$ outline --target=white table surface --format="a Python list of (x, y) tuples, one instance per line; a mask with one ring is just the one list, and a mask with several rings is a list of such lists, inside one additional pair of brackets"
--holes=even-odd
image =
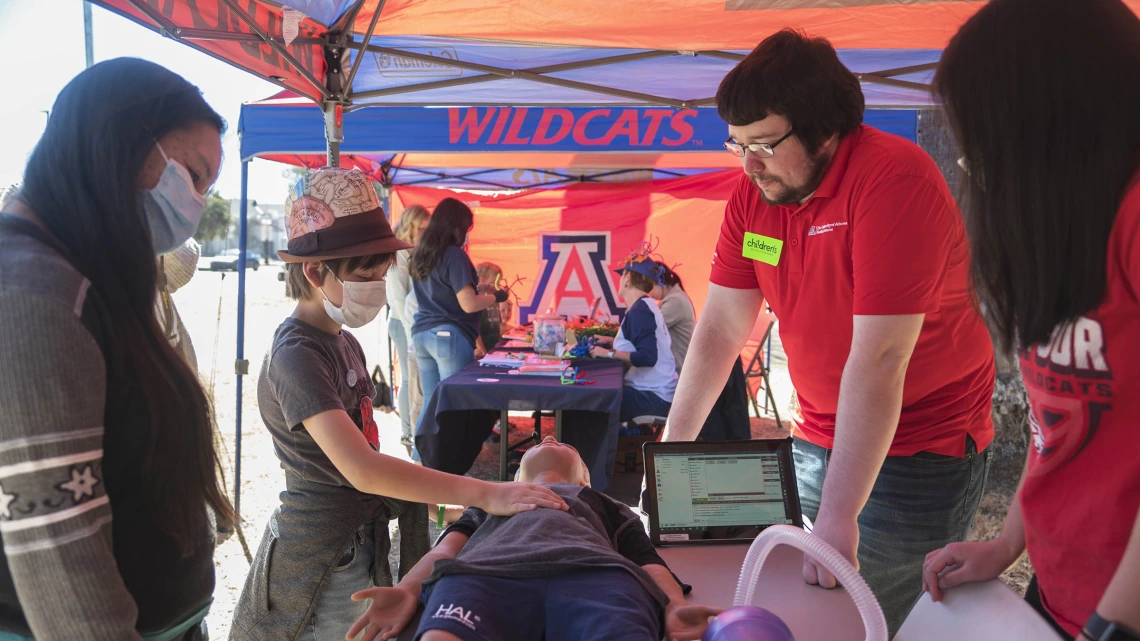
[[(1014, 592), (998, 581), (955, 587), (942, 603), (932, 603), (928, 594), (924, 594), (893, 641), (1060, 641), (1052, 629)], [(828, 590), (805, 584), (802, 579), (802, 553), (786, 544), (773, 549), (761, 572), (752, 604), (768, 609), (785, 621), (798, 641), (857, 641), (864, 639), (863, 624), (854, 604), (843, 589)], [(734, 544), (686, 547), (662, 547), (657, 550), (681, 581), (694, 586), (687, 601), (725, 608), (732, 607), (741, 567), (749, 546)]]
[[(802, 576), (802, 553), (786, 544), (773, 549), (764, 565), (757, 585), (753, 604), (769, 610), (781, 618), (789, 627), (797, 640), (860, 641), (864, 638), (863, 624), (853, 602), (842, 588), (827, 590), (804, 583)], [(748, 545), (726, 544), (708, 546), (659, 548), (658, 552), (680, 580), (693, 586), (687, 601), (725, 608), (732, 607), (741, 567), (748, 550)]]

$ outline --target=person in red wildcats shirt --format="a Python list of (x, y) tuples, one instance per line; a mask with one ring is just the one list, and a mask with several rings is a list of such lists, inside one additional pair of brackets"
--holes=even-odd
[(967, 218), (973, 253), (973, 276), (996, 338), (1017, 350), (1030, 405), (1031, 445), (1018, 492), (997, 540), (950, 545), (931, 554), (926, 564), (925, 586), (937, 601), (947, 589), (965, 582), (994, 579), (1027, 551), (1036, 573), (1025, 596), (1065, 638), (1117, 641), (1140, 640), (1140, 222), (1140, 19), (1121, 0), (992, 0), (961, 28), (943, 55), (935, 80), (965, 157)]
[[(717, 93), (718, 112), (729, 125), (726, 149), (741, 158), (744, 173), (728, 204), (714, 258), (708, 298), (696, 329), (669, 418), (666, 440), (694, 439), (766, 299), (776, 316), (799, 406), (793, 430), (796, 473), (804, 514), (814, 522), (814, 531), (858, 566), (881, 603), (893, 636), (922, 592), (922, 564), (929, 550), (964, 539), (971, 528), (989, 463), (993, 428), (990, 416), (994, 371), (992, 343), (968, 285), (969, 250), (964, 225), (948, 186), (933, 160), (915, 144), (861, 124), (865, 102), (857, 78), (843, 66), (828, 41), (784, 30), (766, 39), (726, 76)], [(804, 566), (805, 581), (833, 588), (835, 578), (809, 559)]]

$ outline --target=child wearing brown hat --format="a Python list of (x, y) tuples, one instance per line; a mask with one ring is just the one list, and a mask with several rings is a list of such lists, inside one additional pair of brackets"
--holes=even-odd
[(235, 613), (231, 639), (294, 639), (304, 630), (317, 641), (343, 639), (364, 606), (349, 600), (352, 593), (372, 586), (393, 584), (388, 567), (388, 520), (400, 519), (400, 574), (407, 572), (428, 548), (426, 503), (456, 503), (481, 507), (490, 513), (506, 515), (541, 507), (566, 509), (565, 501), (546, 487), (525, 483), (497, 484), (438, 472), (379, 453), (372, 403), (374, 389), (359, 342), (341, 327), (357, 328), (373, 320), (386, 303), (385, 276), (396, 252), (411, 246), (394, 235), (370, 182), (361, 171), (327, 167), (301, 177), (286, 200), (289, 247), (278, 254), (288, 265), (289, 292), (298, 302), (295, 312), (281, 324), (263, 364), (258, 383), (259, 407), (285, 474), (286, 488), (280, 495), (282, 503), (270, 518)]

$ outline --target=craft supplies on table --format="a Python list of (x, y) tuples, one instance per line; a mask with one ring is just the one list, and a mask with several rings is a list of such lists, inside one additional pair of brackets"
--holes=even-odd
[(532, 356), (527, 358), (525, 362), (517, 368), (510, 371), (509, 374), (519, 375), (542, 376), (561, 376), (563, 372), (569, 365), (569, 361), (544, 358), (540, 356)]
[(516, 352), (492, 351), (479, 360), (480, 365), (491, 367), (504, 367), (515, 368), (525, 364), (527, 358), (533, 355), (531, 354)]
[(567, 322), (565, 318), (559, 315), (549, 313), (535, 318), (534, 331), (534, 348), (536, 352), (547, 354), (554, 354), (558, 352), (560, 346), (564, 349), (566, 341)]
[(516, 340), (526, 342), (532, 342), (532, 331), (529, 326), (520, 326), (514, 328), (503, 334), (503, 338), (509, 340)]

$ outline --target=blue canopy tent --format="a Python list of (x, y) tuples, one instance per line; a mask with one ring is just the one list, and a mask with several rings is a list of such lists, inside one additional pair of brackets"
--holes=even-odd
[[(738, 160), (721, 150), (727, 127), (711, 106), (681, 110), (631, 107), (503, 107), (390, 107), (356, 110), (344, 114), (345, 141), (340, 148), (340, 164), (359, 168), (384, 185), (423, 185), (467, 189), (516, 189), (559, 186), (574, 182), (610, 182), (669, 178), (739, 167)], [(269, 99), (243, 105), (239, 123), (242, 162), (258, 157), (310, 168), (324, 166), (328, 161), (322, 111), (313, 102), (285, 91)], [(917, 112), (912, 109), (871, 109), (865, 113), (865, 123), (912, 141), (916, 140)]]
[[(796, 27), (831, 40), (845, 64), (861, 79), (869, 108), (910, 110), (930, 106), (929, 82), (940, 51), (958, 26), (984, 4), (977, 0), (933, 0), (921, 3), (839, 2), (832, 0), (658, 0), (652, 3), (624, 3), (617, 12), (611, 0), (540, 3), (521, 0), (93, 0), (133, 21), (248, 71), (313, 101), (315, 106), (295, 114), (297, 141), (259, 134), (262, 121), (243, 111), (241, 252), (246, 252), (247, 161), (257, 155), (325, 153), (325, 164), (339, 165), (342, 144), (398, 182), (411, 173), (451, 186), (492, 182), (494, 187), (513, 185), (503, 176), (487, 170), (534, 168), (559, 172), (541, 162), (504, 166), (464, 159), (445, 172), (422, 164), (417, 168), (445, 176), (417, 173), (413, 152), (457, 154), (462, 140), (429, 139), (431, 148), (378, 143), (355, 147), (354, 137), (380, 135), (398, 127), (355, 126), (356, 117), (383, 120), (391, 108), (419, 108), (423, 121), (442, 117), (438, 106), (476, 109), (475, 118), (494, 133), (506, 117), (500, 144), (512, 130), (520, 141), (536, 114), (501, 116), (502, 109), (637, 109), (639, 126), (648, 126), (654, 110), (667, 112), (670, 123), (677, 113), (706, 109), (713, 105), (717, 83), (759, 40), (783, 27)], [(242, 378), (249, 370), (244, 355), (244, 269), (239, 273), (237, 360), (237, 461), (240, 457)], [(694, 160), (717, 149), (724, 136), (710, 126), (701, 143), (663, 151), (661, 155), (693, 154)], [(620, 152), (621, 130), (602, 151), (590, 150), (597, 162)], [(642, 157), (635, 165), (576, 165), (590, 169), (661, 168)], [(569, 141), (580, 124), (586, 140), (598, 136), (580, 113), (571, 127)], [(679, 162), (675, 169), (698, 171), (710, 167)], [(281, 144), (304, 140), (304, 148), (282, 149)], [(584, 179), (568, 171), (562, 178)]]

